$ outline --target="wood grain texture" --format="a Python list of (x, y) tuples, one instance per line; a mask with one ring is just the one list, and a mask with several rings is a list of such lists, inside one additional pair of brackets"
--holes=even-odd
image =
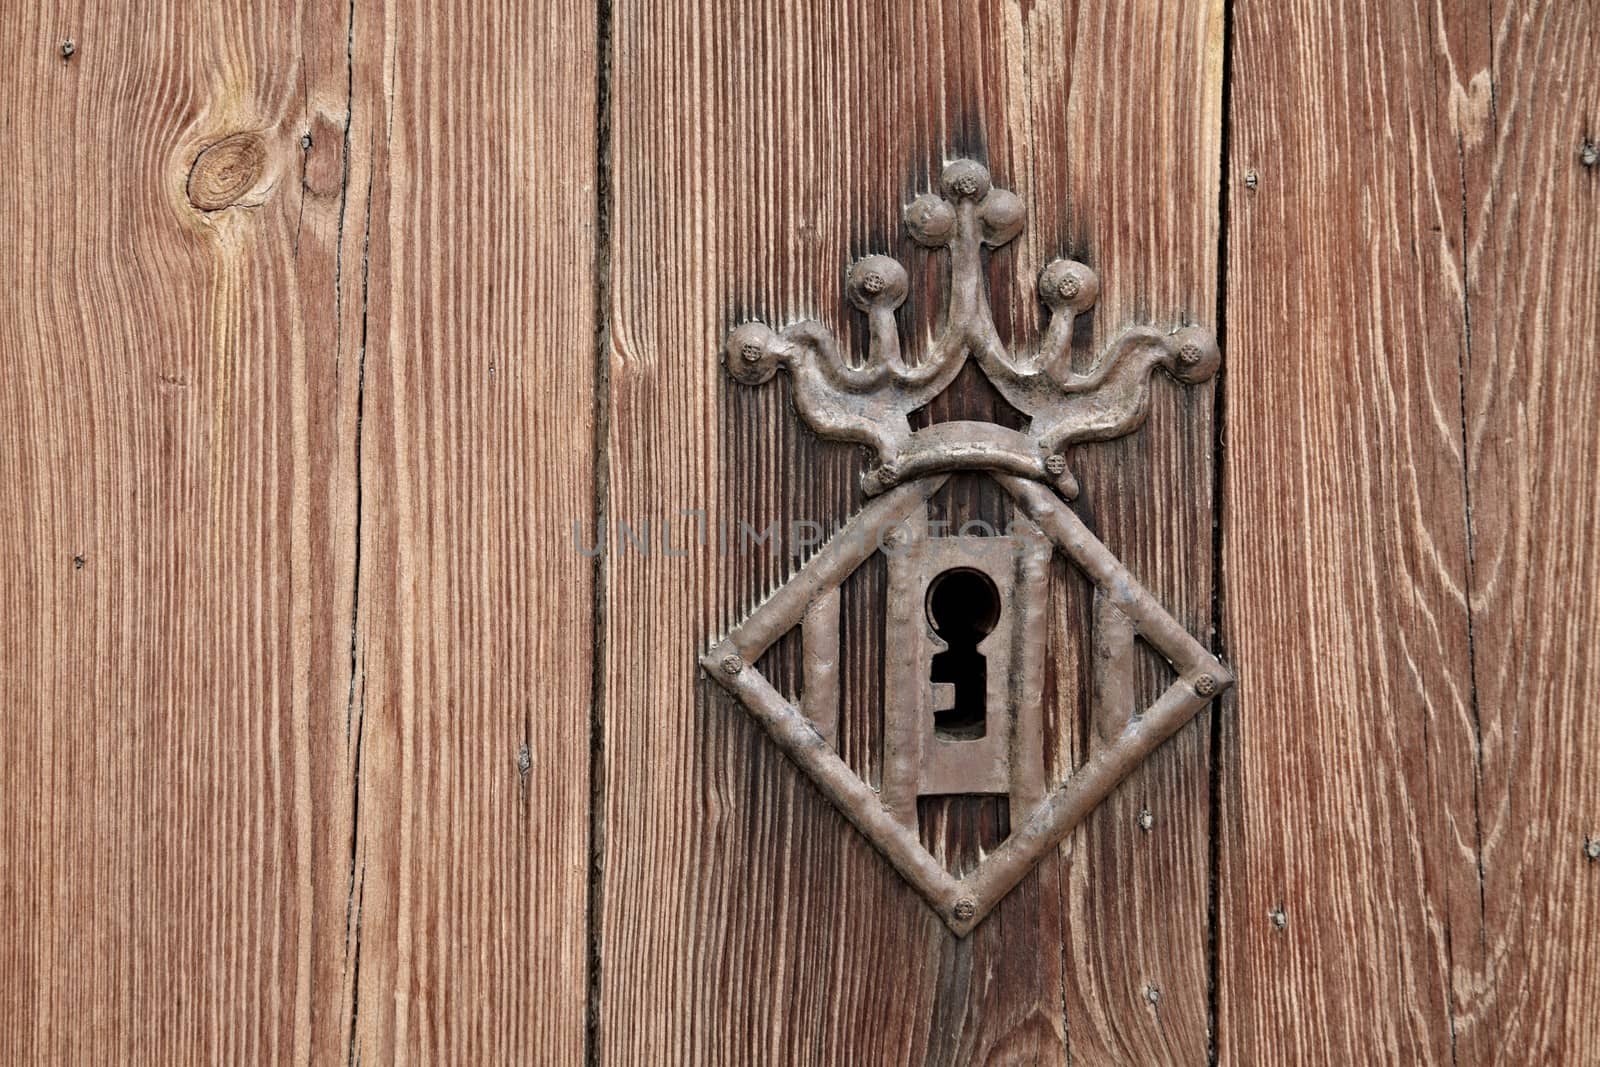
[[(349, 672), (329, 650), (349, 646), (349, 446), (354, 382), (319, 362), (349, 327), (336, 309), (328, 266), (337, 258), (335, 229), (313, 223), (296, 258), (298, 138), (304, 95), (295, 53), (306, 32), (343, 33), (284, 9), (198, 9), (157, 19), (137, 9), (102, 4), (68, 13), (33, 7), (7, 17), (6, 127), (13, 160), (0, 223), (9, 284), (0, 333), (8, 373), (0, 390), (0, 470), (16, 505), (3, 510), (0, 657), (5, 665), (0, 739), (7, 776), (0, 1059), (7, 1062), (254, 1061), (305, 1057), (325, 1016), (313, 999), (313, 976), (327, 977), (337, 1004), (345, 893), (318, 894), (315, 879), (339, 880), (344, 866), (318, 845), (349, 822), (331, 723), (342, 721)], [(233, 206), (202, 213), (185, 196), (190, 167), (209, 144), (242, 131), (256, 147), (235, 176)], [(329, 773), (320, 795), (310, 784), (317, 764)], [(58, 50), (67, 36), (77, 43), (69, 61)]]
[(1481, 888), (1479, 924), (1465, 923), (1452, 981), (1458, 1045), (1481, 1063), (1580, 1062), (1600, 1060), (1594, 1005), (1600, 1002), (1600, 849), (1584, 850), (1600, 840), (1600, 716), (1594, 708), (1600, 669), (1592, 635), (1600, 632), (1600, 320), (1600, 167), (1580, 154), (1600, 137), (1600, 11), (1593, 5), (1536, 4), (1464, 11), (1466, 26), (1488, 38), (1488, 51), (1457, 98), (1465, 191), (1463, 220), (1465, 450), (1475, 739), (1479, 749), (1477, 811)]
[(380, 146), (370, 258), (374, 286), (364, 433), (363, 567), (359, 649), (367, 751), (361, 770), (358, 883), (366, 885), (355, 1053), (374, 1062), (578, 1062), (584, 1044), (593, 562), (579, 553), (571, 531), (592, 526), (595, 389), (595, 11), (586, 5), (415, 1), (382, 12), (384, 112), (366, 132)]
[[(0, 252), (17, 289), (0, 314), (0, 472), (18, 504), (0, 514), (1, 747), (11, 798), (1, 816), (0, 1062), (260, 1062), (427, 1058), (582, 1060), (591, 564), (572, 550), (567, 523), (593, 513), (595, 17), (590, 5), (373, 7), (328, 3), (151, 10), (105, 5), (12, 13), (4, 122), (16, 174), (0, 195)], [(483, 54), (456, 27), (470, 21), (499, 45)]]
[[(899, 207), (931, 182), (944, 158), (974, 154), (1029, 205), (1030, 230), (990, 262), (991, 291), (1002, 336), (1022, 338), (1039, 326), (1032, 277), (1051, 256), (1075, 253), (1101, 270), (1105, 289), (1084, 352), (1127, 322), (1214, 321), (1222, 24), (1220, 4), (1120, 5), (735, 5), (664, 3), (614, 7), (609, 510), (612, 532), (652, 524), (653, 552), (614, 544), (607, 568), (605, 667), (605, 849), (598, 1052), (605, 1061), (933, 1063), (1203, 1059), (1206, 1051), (1207, 726), (1193, 725), (967, 940), (956, 942), (736, 706), (694, 676), (697, 653), (795, 570), (789, 551), (738, 554), (737, 523), (842, 522), (856, 507), (861, 458), (848, 448), (818, 443), (797, 425), (784, 383), (750, 391), (727, 383), (716, 358), (725, 329), (747, 316), (779, 323), (812, 314), (860, 340), (839, 283), (853, 256), (885, 250), (904, 260), (914, 280), (901, 331), (920, 344), (943, 312), (943, 262), (904, 239)], [(1077, 456), (1090, 521), (1192, 631), (1206, 634), (1211, 612), (1210, 386), (1181, 392), (1163, 381), (1142, 437)], [(868, 568), (844, 587), (841, 736), (845, 759), (873, 781), (883, 573)], [(957, 858), (997, 831), (992, 809), (929, 801), (926, 835)], [(1081, 759), (1083, 688), (1057, 686), (1055, 774)], [(932, 417), (985, 413), (985, 389), (968, 374)], [(793, 642), (758, 663), (782, 688), (799, 674)], [(1053, 634), (1060, 658), (1083, 637), (1064, 609)], [(689, 510), (708, 512), (713, 536), (698, 544)], [(734, 553), (718, 550), (719, 519), (734, 529)], [(663, 521), (686, 556), (661, 552)], [(1135, 828), (1142, 807), (1159, 813), (1151, 834)], [(999, 499), (978, 489), (962, 500), (981, 509)]]
[(1226, 646), (1241, 670), (1237, 714), (1224, 729), (1219, 1031), (1224, 1061), (1588, 1062), (1598, 1051), (1587, 1008), (1596, 987), (1597, 869), (1581, 851), (1596, 822), (1596, 791), (1579, 784), (1598, 730), (1589, 695), (1597, 679), (1585, 634), (1595, 616), (1594, 480), (1600, 185), (1578, 156), (1596, 121), (1595, 20), (1587, 5), (1396, 4), (1295, 7), (1242, 2), (1236, 12), (1228, 278), (1228, 476), (1223, 530)]
[[(697, 653), (798, 568), (797, 519), (835, 527), (858, 508), (863, 457), (801, 428), (784, 381), (753, 391), (728, 382), (716, 354), (732, 322), (818, 317), (863, 346), (840, 280), (858, 254), (894, 253), (913, 278), (901, 335), (914, 349), (941, 321), (945, 265), (902, 234), (899, 209), (953, 156), (977, 156), (1028, 205), (1029, 228), (987, 268), (1000, 335), (1019, 341), (1040, 327), (1033, 276), (1059, 253), (1094, 265), (1103, 296), (1077, 338), (1080, 365), (1124, 323), (1218, 323), (1224, 4), (1219, 0), (840, 4), (687, 0), (314, 3), (15, 10), (7, 20), (0, 258), (12, 279), (0, 316), (0, 729), (0, 1062), (1078, 1063), (1585, 1062), (1600, 1057), (1600, 858), (1595, 632), (1600, 626), (1600, 166), (1581, 153), (1600, 137), (1600, 21), (1591, 3), (1232, 4), (1222, 529), (1212, 534), (1216, 383), (1185, 390), (1158, 376), (1149, 424), (1126, 440), (1074, 450), (1082, 516), (1191, 632), (1205, 638), (1218, 608), (1239, 688), (1159, 751), (969, 938), (958, 942), (733, 703), (695, 674)], [(1059, 560), (1051, 584), (1045, 745), (1053, 781), (1082, 761), (1117, 708), (1094, 707), (1086, 585)], [(885, 568), (872, 561), (840, 593), (839, 738), (846, 763), (878, 781)], [(922, 838), (950, 866), (968, 866), (1007, 831), (999, 799), (923, 799)], [(1005, 520), (1010, 504), (979, 477), (958, 477), (932, 501), (935, 517)], [(1016, 419), (973, 367), (923, 417)], [(790, 696), (802, 690), (798, 633), (757, 664)], [(1132, 666), (1142, 701), (1160, 691), (1166, 670), (1140, 650)], [(741, 545), (740, 524), (780, 531), (777, 545)], [(589, 781), (593, 714), (605, 778)], [(603, 92), (612, 158), (599, 158)]]
[[(1069, 247), (1100, 273), (1102, 288), (1086, 358), (1129, 322), (1220, 325), (1217, 320), (1218, 213), (1224, 13), (1222, 3), (1086, 4), (1077, 10), (1064, 61), (1047, 32), (1035, 38), (1029, 168), (1036, 190), (1066, 191), (1065, 200), (1035, 216), (1062, 220), (1053, 234), (1039, 227), (1032, 237), (1042, 260), (1052, 247)], [(1084, 1063), (1199, 1063), (1206, 1058), (1209, 1042), (1207, 969), (1211, 707), (1139, 767), (1073, 838), (1064, 888), (1067, 977), (1065, 999), (1072, 1059)], [(1102, 540), (1188, 631), (1210, 646), (1213, 594), (1213, 406), (1217, 381), (1185, 388), (1158, 374), (1147, 425), (1122, 440), (1078, 449), (1071, 458), (1085, 489), (1076, 508)], [(1080, 731), (1068, 738), (1076, 764), (1096, 741), (1088, 720), (1090, 685), (1066, 650), (1089, 651), (1089, 588), (1063, 591), (1057, 677), (1077, 680)], [(1170, 670), (1139, 643), (1136, 700), (1142, 710), (1171, 682)], [(1069, 102), (1065, 127), (1051, 119), (1063, 94)]]

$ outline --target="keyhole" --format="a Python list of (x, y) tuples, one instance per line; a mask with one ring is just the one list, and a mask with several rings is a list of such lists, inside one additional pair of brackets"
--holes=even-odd
[(987, 671), (985, 658), (976, 647), (994, 628), (999, 618), (1000, 598), (996, 586), (984, 573), (970, 568), (956, 568), (937, 575), (929, 586), (926, 609), (932, 629), (949, 646), (932, 657), (930, 681), (952, 685), (954, 693), (953, 707), (934, 709), (935, 734), (944, 738), (967, 740), (981, 738), (986, 734)]

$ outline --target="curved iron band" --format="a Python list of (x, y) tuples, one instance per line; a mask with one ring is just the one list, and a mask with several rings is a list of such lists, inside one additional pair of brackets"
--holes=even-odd
[(979, 470), (1011, 474), (1037, 481), (1052, 482), (1069, 499), (1077, 493), (1076, 479), (1065, 468), (1057, 475), (1049, 471), (1046, 456), (1038, 441), (1021, 432), (991, 423), (967, 421), (955, 421), (935, 424), (910, 433), (888, 461), (865, 472), (862, 477), (862, 489), (867, 496), (875, 496), (895, 486), (935, 474)]

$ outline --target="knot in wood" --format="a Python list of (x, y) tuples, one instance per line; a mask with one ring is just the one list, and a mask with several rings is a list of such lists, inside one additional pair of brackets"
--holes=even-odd
[(267, 148), (261, 137), (251, 131), (229, 135), (204, 149), (196, 159), (190, 171), (186, 191), (188, 199), (200, 211), (216, 211), (234, 205), (259, 182), (266, 168)]

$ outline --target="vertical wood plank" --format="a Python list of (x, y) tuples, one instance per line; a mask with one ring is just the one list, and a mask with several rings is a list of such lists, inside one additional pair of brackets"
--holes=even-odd
[(0, 249), (18, 290), (0, 313), (0, 469), (18, 504), (0, 514), (1, 751), (16, 798), (0, 817), (4, 917), (0, 923), (0, 1061), (233, 1062), (426, 1058), (579, 1062), (583, 1058), (592, 565), (574, 549), (568, 523), (592, 520), (594, 406), (595, 8), (323, 3), (151, 11), (95, 6), (20, 14), (5, 120), (18, 176), (0, 196)]
[[(790, 547), (739, 553), (738, 523), (840, 522), (856, 508), (860, 458), (849, 448), (819, 443), (796, 425), (784, 384), (748, 391), (727, 383), (716, 358), (725, 329), (746, 316), (781, 322), (812, 314), (851, 334), (839, 280), (854, 255), (886, 250), (906, 262), (914, 283), (901, 330), (920, 344), (943, 311), (942, 261), (912, 247), (900, 230), (900, 205), (931, 182), (944, 158), (976, 154), (1030, 206), (1026, 236), (993, 258), (989, 274), (1001, 335), (1022, 338), (1038, 326), (1032, 276), (1063, 251), (1092, 261), (1105, 280), (1092, 345), (1128, 322), (1215, 321), (1221, 3), (1172, 3), (1130, 13), (1115, 4), (735, 5), (672, 2), (616, 4), (611, 116), (614, 156), (608, 511), (613, 524), (605, 650), (605, 840), (599, 1050), (603, 1059), (678, 1058), (700, 1062), (972, 1062), (1061, 1058), (1104, 1059), (1204, 1058), (1206, 1047), (1207, 726), (1196, 723), (1113, 801), (967, 940), (957, 942), (741, 713), (694, 676), (698, 651), (794, 571)], [(1194, 633), (1206, 634), (1211, 614), (1210, 387), (1180, 391), (1163, 381), (1142, 437), (1076, 456), (1095, 527)], [(877, 594), (846, 587), (840, 732), (847, 759), (875, 782), (859, 689), (881, 686), (876, 629), (856, 613), (883, 610)], [(663, 522), (681, 547), (697, 510), (735, 530), (732, 553), (712, 537), (674, 558), (661, 551)], [(996, 812), (940, 807), (935, 836), (953, 843), (991, 831)], [(1084, 705), (1077, 676), (1054, 684), (1050, 716), (1076, 719)], [(1079, 753), (1077, 729), (1055, 727), (1051, 770), (1059, 777)], [(656, 541), (649, 555), (615, 537), (649, 522)], [(946, 408), (983, 404), (981, 386), (966, 380)], [(1160, 811), (1159, 831), (1135, 829), (1143, 806)], [(794, 670), (775, 649), (772, 670)]]
[[(1028, 69), (1010, 76), (1026, 85), (1028, 127), (1009, 142), (1039, 197), (1027, 235), (1030, 262), (1017, 264), (1015, 295), (1027, 298), (1036, 267), (1064, 247), (1095, 268), (1102, 283), (1088, 346), (1078, 348), (1079, 365), (1127, 323), (1202, 323), (1218, 330), (1217, 295), (1224, 11), (1219, 3), (1086, 4), (1059, 10), (1035, 6), (1021, 36)], [(1209, 1049), (1207, 963), (1211, 708), (1206, 710), (1132, 774), (1068, 843), (1062, 898), (1066, 940), (1065, 1005), (1072, 1056), (1085, 1062), (1201, 1062)], [(1209, 642), (1212, 618), (1213, 410), (1216, 381), (1185, 388), (1157, 375), (1148, 422), (1139, 432), (1117, 441), (1078, 449), (1069, 457), (1084, 488), (1076, 507), (1100, 537), (1188, 631)], [(1069, 688), (1092, 644), (1085, 613), (1064, 616), (1056, 655), (1058, 722), (1070, 722), (1076, 706), (1078, 728), (1061, 735), (1057, 766), (1085, 759), (1092, 741), (1090, 679)], [(1134, 694), (1142, 710), (1171, 682), (1170, 674), (1139, 646)], [(1070, 602), (1092, 601), (1069, 566)], [(1031, 305), (1015, 299), (1015, 329), (1028, 329)]]
[(1477, 892), (1469, 654), (1464, 598), (1467, 556), (1461, 456), (1461, 177), (1437, 55), (1448, 46), (1425, 5), (1287, 7), (1242, 2), (1236, 9), (1229, 190), (1227, 478), (1223, 526), (1226, 646), (1240, 674), (1235, 715), (1224, 720), (1219, 951), (1219, 1042), (1226, 1062), (1288, 1062), (1303, 1060), (1441, 1062), (1451, 1057), (1450, 953)]
[(1464, 190), (1457, 272), (1463, 279), (1463, 390), (1469, 565), (1472, 737), (1480, 759), (1473, 817), (1481, 899), (1454, 933), (1452, 989), (1458, 1049), (1480, 1063), (1583, 1062), (1600, 1058), (1593, 1006), (1600, 997), (1600, 797), (1594, 755), (1600, 752), (1600, 716), (1594, 712), (1600, 669), (1592, 635), (1600, 631), (1600, 512), (1600, 161), (1582, 154), (1600, 140), (1600, 12), (1557, 3), (1462, 5), (1461, 22), (1490, 45), (1469, 63), (1458, 61), (1450, 104)]
[(1465, 3), (1299, 7), (1241, 2), (1237, 13), (1228, 279), (1228, 479), (1223, 533), (1227, 646), (1240, 669), (1237, 716), (1224, 731), (1219, 1027), (1224, 1058), (1247, 1062), (1347, 1061), (1568, 1062), (1593, 1054), (1592, 1029), (1579, 1020), (1599, 978), (1593, 952), (1600, 909), (1582, 844), (1595, 823), (1594, 791), (1578, 784), (1597, 727), (1586, 696), (1597, 678), (1582, 624), (1594, 616), (1593, 495), (1597, 253), (1596, 173), (1583, 167), (1580, 146), (1596, 127), (1595, 20), (1577, 7)]
[(596, 18), (594, 5), (571, 0), (542, 5), (407, 0), (382, 13), (387, 116), (372, 131), (384, 159), (375, 181), (364, 444), (362, 713), (365, 733), (357, 854), (365, 884), (360, 987), (353, 1028), (356, 1057), (371, 1062), (582, 1062), (584, 1047), (593, 568), (574, 533), (592, 531), (594, 509), (596, 178)]
[[(0, 313), (0, 472), (11, 498), (0, 516), (1, 759), (7, 770), (0, 919), (0, 1060), (7, 1062), (240, 1062), (303, 1059), (315, 1048), (337, 1051), (344, 920), (343, 862), (330, 844), (350, 822), (337, 736), (345, 704), (352, 587), (349, 518), (354, 380), (329, 358), (358, 322), (335, 298), (342, 233), (328, 221), (323, 150), (303, 154), (298, 139), (335, 100), (326, 51), (309, 42), (347, 36), (338, 8), (222, 5), (179, 11), (88, 4), (18, 9), (7, 22), (6, 127), (12, 169), (0, 205), (0, 253), (12, 290)], [(339, 61), (337, 110), (344, 112), (346, 69)]]

